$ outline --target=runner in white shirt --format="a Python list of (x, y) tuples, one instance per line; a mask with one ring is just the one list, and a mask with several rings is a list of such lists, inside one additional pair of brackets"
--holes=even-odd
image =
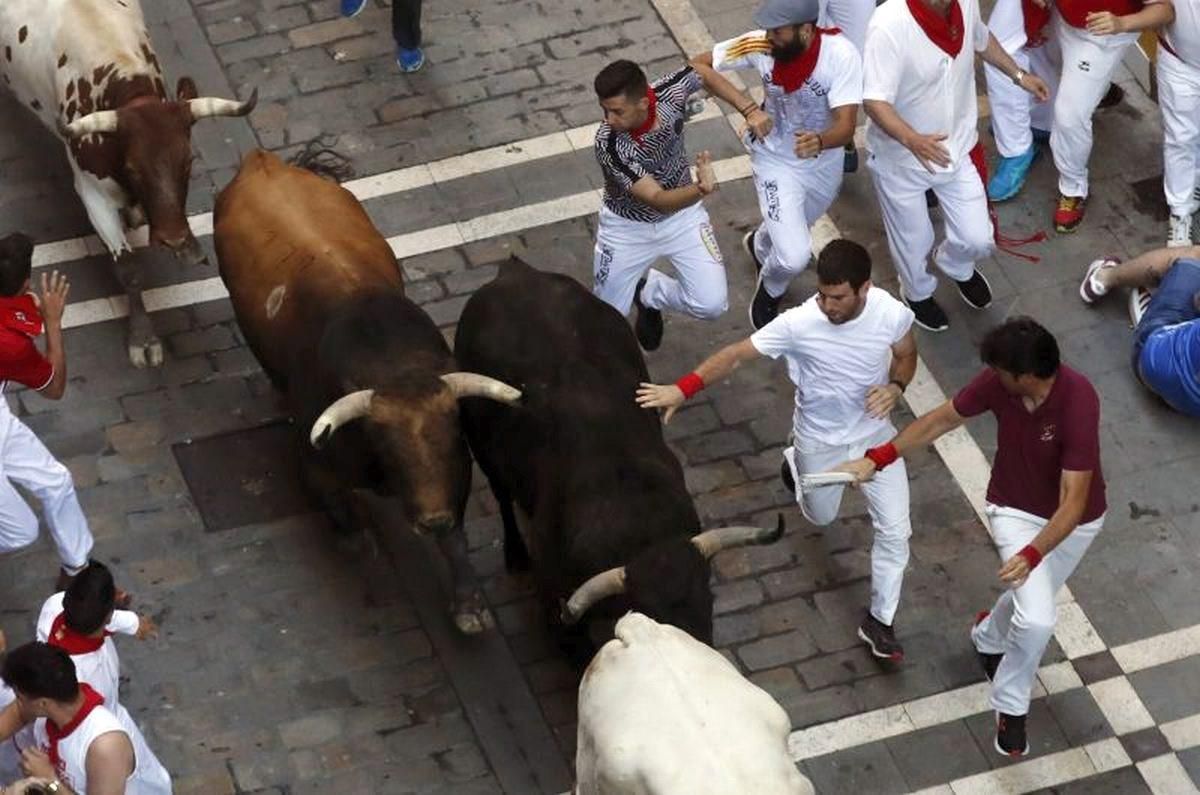
[(120, 661), (115, 643), (110, 636), (114, 633), (133, 635), (143, 640), (157, 632), (154, 622), (131, 611), (114, 609), (116, 592), (111, 572), (102, 563), (93, 560), (75, 579), (66, 591), (54, 594), (44, 603), (36, 626), (36, 639), (66, 651), (74, 661), (78, 680), (91, 686), (104, 697), (106, 706), (112, 709), (119, 703)]
[[(974, 264), (994, 249), (994, 233), (984, 188), (982, 147), (978, 147), (975, 52), (1044, 101), (1049, 92), (1041, 78), (1022, 72), (982, 23), (977, 0), (889, 0), (877, 9), (870, 22), (864, 56), (864, 106), (869, 118), (867, 133), (869, 164), (882, 212), (889, 247), (902, 287), (902, 297), (914, 311), (916, 322), (929, 331), (945, 331), (950, 321), (933, 296), (938, 280), (926, 270), (931, 250), (935, 264), (956, 282), (962, 298), (973, 308), (985, 308), (992, 300), (990, 285)], [(945, 222), (946, 238), (934, 251), (934, 230), (924, 198), (929, 188), (937, 195)]]
[[(862, 77), (860, 56), (852, 43), (841, 34), (815, 27), (818, 11), (818, 0), (766, 0), (755, 14), (755, 22), (764, 28), (715, 45), (714, 49), (690, 62), (710, 91), (744, 112), (750, 127), (747, 139), (763, 223), (743, 237), (743, 246), (755, 266), (758, 282), (750, 308), (750, 325), (759, 330), (778, 315), (779, 304), (791, 281), (808, 266), (812, 253), (811, 225), (826, 212), (838, 193), (842, 180), (842, 146), (853, 138), (861, 96)], [(762, 78), (765, 97), (762, 109), (726, 81), (714, 79), (714, 68), (720, 72), (753, 68)]]
[[(864, 47), (869, 21), (876, 7), (876, 0), (821, 0), (820, 16), (818, 26), (828, 28), (837, 27), (846, 38), (854, 44), (861, 57)], [(853, 137), (844, 145), (843, 172), (848, 173), (856, 172), (858, 167), (858, 153)]]
[(1162, 111), (1164, 134), (1164, 192), (1171, 211), (1167, 247), (1192, 246), (1192, 217), (1200, 206), (1194, 195), (1199, 161), (1197, 150), (1200, 145), (1200, 2), (1175, 2), (1174, 7), (1174, 21), (1159, 31), (1160, 46), (1156, 61), (1159, 101)]
[(0, 712), (0, 739), (7, 739), (33, 720), (37, 745), (22, 752), (22, 767), (27, 775), (57, 781), (58, 793), (146, 795), (170, 795), (172, 788), (169, 774), (149, 748), (143, 736), (124, 707), (106, 708), (103, 697), (88, 685), (78, 683), (71, 658), (60, 649), (35, 641), (9, 652), (0, 669), (0, 676), (17, 694), (17, 701)]
[[(911, 328), (913, 313), (886, 292), (870, 284), (871, 261), (864, 247), (846, 240), (834, 240), (820, 254), (817, 265), (818, 293), (800, 306), (788, 310), (749, 338), (723, 348), (673, 385), (643, 384), (636, 401), (645, 408), (666, 407), (665, 422), (695, 391), (729, 376), (741, 363), (764, 356), (787, 359), (789, 378), (797, 385), (792, 447), (785, 449), (781, 477), (794, 492), (804, 516), (815, 525), (827, 525), (837, 517), (844, 487), (795, 488), (803, 475), (828, 471), (848, 454), (856, 456), (896, 434), (888, 416), (916, 369), (917, 351)], [(876, 657), (897, 661), (903, 659), (903, 648), (894, 635), (893, 622), (899, 603), (911, 532), (907, 471), (892, 473), (885, 481), (874, 480), (865, 490), (875, 534), (872, 550), (871, 606), (858, 632)]]

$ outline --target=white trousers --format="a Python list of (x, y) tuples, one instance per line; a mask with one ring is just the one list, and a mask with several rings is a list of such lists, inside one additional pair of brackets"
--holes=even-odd
[(28, 427), (13, 415), (6, 404), (0, 408), (0, 553), (13, 551), (29, 545), (37, 539), (39, 527), (38, 518), (14, 487), (14, 483), (29, 491), (41, 502), (47, 526), (58, 551), (62, 566), (69, 573), (76, 573), (87, 565), (88, 557), (93, 545), (93, 538), (77, 498), (70, 472), (55, 459)]
[(837, 27), (858, 48), (860, 55), (863, 51), (868, 24), (876, 6), (875, 0), (823, 0), (820, 4), (819, 25), (823, 27)]
[(835, 151), (814, 159), (800, 160), (782, 157), (758, 145), (751, 152), (751, 162), (762, 220), (753, 239), (755, 255), (763, 265), (762, 279), (767, 292), (772, 297), (781, 296), (794, 278), (807, 267), (812, 257), (811, 225), (824, 214), (836, 197), (842, 181), (843, 165), (841, 153)]
[(1185, 63), (1160, 46), (1156, 68), (1164, 132), (1164, 194), (1172, 214), (1188, 217), (1197, 211), (1198, 205), (1193, 195), (1197, 180), (1198, 152), (1200, 145), (1200, 69)]
[[(594, 293), (624, 314), (629, 314), (638, 280), (646, 274), (647, 282), (641, 293), (641, 300), (648, 308), (678, 312), (702, 319), (715, 319), (729, 307), (724, 263), (707, 213), (701, 202), (681, 210), (656, 223), (634, 221), (619, 216), (605, 208), (600, 210), (598, 233), (594, 251)], [(677, 274), (675, 279), (649, 267), (660, 256), (669, 259)]]
[(973, 275), (976, 262), (994, 250), (993, 231), (984, 186), (978, 172), (968, 157), (963, 157), (955, 170), (932, 174), (925, 170), (891, 165), (871, 154), (868, 161), (883, 219), (890, 253), (906, 297), (918, 301), (931, 297), (937, 288), (937, 278), (928, 272), (927, 262), (934, 243), (934, 229), (925, 198), (925, 191), (932, 188), (937, 196), (945, 223), (945, 238), (934, 253), (933, 260), (940, 270), (957, 281), (965, 281)]
[(1059, 174), (1059, 192), (1066, 196), (1086, 197), (1088, 193), (1088, 163), (1093, 143), (1092, 116), (1108, 89), (1112, 78), (1122, 59), (1126, 48), (1137, 39), (1137, 33), (1124, 33), (1106, 36), (1096, 36), (1068, 25), (1056, 13), (1051, 22), (1061, 50), (1062, 70), (1054, 105), (1054, 115), (1050, 143), (1055, 164)]
[[(1071, 574), (1103, 525), (1104, 515), (1092, 522), (1077, 526), (1033, 571), (1020, 587), (1007, 590), (998, 598), (989, 616), (972, 629), (971, 637), (976, 649), (984, 653), (1004, 655), (994, 677), (990, 702), (994, 710), (1011, 715), (1027, 715), (1033, 685), (1044, 651), (1053, 633), (1056, 621), (1055, 596)], [(1002, 560), (1006, 561), (1031, 542), (1047, 523), (1046, 519), (1015, 509), (987, 504), (986, 509), (994, 538)]]
[(1013, 83), (1010, 77), (988, 63), (983, 66), (991, 115), (992, 131), (999, 154), (1003, 157), (1015, 157), (1028, 151), (1033, 144), (1031, 127), (1047, 131), (1052, 129), (1054, 101), (1058, 81), (1061, 57), (1057, 40), (1053, 37), (1053, 25), (1048, 25), (1050, 34), (1047, 41), (1038, 47), (1028, 48), (1021, 0), (997, 0), (988, 22), (988, 27), (1001, 45), (1021, 69), (1042, 78), (1051, 89), (1051, 98), (1045, 102), (1036, 102), (1028, 92)]
[[(860, 486), (868, 501), (868, 508), (875, 534), (871, 552), (871, 614), (882, 623), (891, 626), (899, 604), (904, 574), (909, 558), (909, 540), (911, 532), (909, 485), (905, 463), (900, 459)], [(784, 455), (797, 485), (797, 501), (804, 516), (815, 525), (825, 526), (837, 518), (845, 486), (824, 486), (800, 492), (800, 475), (827, 471), (837, 464), (862, 457), (867, 449), (891, 440), (897, 432), (890, 424), (878, 434), (847, 445), (827, 445), (803, 440), (796, 434), (796, 445), (785, 450)]]

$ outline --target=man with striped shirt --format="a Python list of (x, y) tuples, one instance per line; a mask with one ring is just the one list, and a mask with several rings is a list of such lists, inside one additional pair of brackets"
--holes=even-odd
[[(713, 320), (727, 309), (727, 287), (723, 260), (701, 199), (718, 188), (708, 151), (696, 157), (697, 180), (693, 182), (684, 147), (683, 132), (688, 97), (702, 88), (700, 78), (690, 66), (649, 83), (640, 66), (622, 59), (603, 68), (593, 83), (605, 118), (595, 137), (595, 152), (606, 181), (594, 254), (594, 293), (624, 314), (635, 304), (638, 312), (635, 328), (639, 342), (647, 352), (659, 348), (663, 332), (662, 310), (668, 310)], [(649, 267), (660, 257), (668, 258), (676, 271), (675, 278)]]

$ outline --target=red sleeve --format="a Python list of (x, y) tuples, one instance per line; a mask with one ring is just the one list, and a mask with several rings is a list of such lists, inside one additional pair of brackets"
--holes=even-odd
[(989, 368), (982, 371), (969, 383), (956, 394), (953, 399), (953, 404), (956, 411), (961, 417), (970, 417), (978, 415), (992, 408), (997, 390), (1001, 389), (999, 382), (994, 372)]
[(1072, 392), (1068, 402), (1070, 410), (1064, 413), (1063, 442), (1061, 464), (1062, 470), (1077, 471), (1096, 471), (1100, 464), (1100, 452), (1099, 429), (1100, 412), (1098, 395), (1090, 383), (1080, 377)]
[(54, 374), (53, 366), (37, 347), (30, 337), (9, 332), (5, 334), (0, 334), (0, 380), (13, 380), (37, 391), (46, 387), (52, 379)]

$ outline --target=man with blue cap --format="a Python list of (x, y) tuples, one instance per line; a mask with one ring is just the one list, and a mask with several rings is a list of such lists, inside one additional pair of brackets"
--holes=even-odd
[[(842, 179), (842, 147), (853, 139), (862, 90), (862, 68), (858, 49), (838, 30), (817, 27), (819, 0), (765, 0), (753, 17), (760, 29), (721, 43), (691, 62), (709, 91), (737, 108), (748, 121), (747, 139), (763, 223), (746, 234), (742, 243), (757, 272), (757, 286), (749, 309), (752, 327), (759, 330), (777, 316), (780, 303), (791, 281), (807, 267), (812, 257), (811, 225), (826, 212), (838, 193)], [(753, 69), (761, 76), (765, 96), (762, 106), (727, 83), (717, 72)]]

